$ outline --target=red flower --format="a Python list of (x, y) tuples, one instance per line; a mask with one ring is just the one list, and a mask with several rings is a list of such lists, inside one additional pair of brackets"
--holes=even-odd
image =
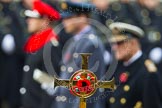
[(91, 74), (87, 74), (87, 77), (84, 76), (80, 73), (76, 74), (78, 75), (74, 75), (76, 76), (72, 79), (78, 83), (74, 83), (76, 84), (72, 86), (70, 90), (70, 91), (72, 94), (76, 94), (80, 95), (82, 93), (88, 94), (92, 92), (94, 89), (94, 87), (91, 82), (92, 80), (93, 82), (94, 78)]
[(80, 87), (86, 87), (91, 85), (91, 82), (89, 80), (85, 79), (84, 80), (80, 80), (77, 82), (77, 86)]
[(120, 74), (120, 75), (119, 79), (121, 83), (125, 83), (128, 79), (128, 73), (124, 73)]

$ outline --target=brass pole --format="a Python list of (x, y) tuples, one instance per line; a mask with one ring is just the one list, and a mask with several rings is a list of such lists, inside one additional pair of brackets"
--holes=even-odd
[(88, 68), (88, 59), (91, 54), (89, 53), (80, 53), (80, 54), (82, 58), (82, 63), (81, 68), (87, 70)]
[(86, 108), (86, 99), (84, 98), (80, 98), (80, 108)]

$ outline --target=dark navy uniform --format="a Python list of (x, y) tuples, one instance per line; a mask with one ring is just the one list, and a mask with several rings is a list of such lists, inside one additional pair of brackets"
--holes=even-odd
[[(51, 90), (49, 91), (46, 87), (45, 89), (43, 84), (41, 84), (34, 79), (34, 71), (35, 69), (39, 69), (45, 73), (46, 72), (53, 76), (54, 72), (59, 72), (60, 67), (61, 51), (61, 46), (57, 35), (54, 31), (52, 27), (48, 25), (48, 26), (42, 29), (38, 32), (33, 33), (28, 39), (24, 46), (24, 49), (27, 54), (26, 55), (26, 59), (25, 64), (23, 68), (24, 74), (22, 87), (20, 88), (20, 92), (22, 95), (22, 107), (25, 108), (47, 108), (51, 106), (51, 102), (53, 101), (53, 97), (51, 95)], [(60, 15), (57, 11), (47, 4), (41, 1), (35, 1), (34, 3), (34, 7), (36, 7), (32, 10), (27, 10), (25, 11), (25, 15), (31, 18), (40, 19), (46, 17), (48, 22), (55, 21), (59, 19), (60, 19)]]
[[(103, 55), (104, 51), (104, 47), (102, 43), (98, 37), (96, 35), (93, 28), (89, 25), (85, 26), (80, 32), (76, 34), (66, 43), (64, 48), (63, 50), (63, 54), (61, 70), (59, 77), (63, 79), (69, 79), (72, 74), (78, 70), (82, 69), (81, 68), (81, 58), (79, 54), (80, 53), (92, 53), (92, 54), (89, 59), (89, 69), (93, 72), (95, 73), (99, 80), (104, 74), (105, 72), (105, 67)], [(57, 87), (56, 90), (55, 96), (56, 96), (52, 106), (52, 108), (65, 108), (63, 107), (70, 108), (78, 108), (79, 106), (79, 98), (70, 93), (70, 90), (66, 88), (61, 87)], [(66, 7), (66, 11), (70, 6), (72, 13), (67, 11), (67, 12), (63, 12), (62, 16), (66, 18), (67, 17), (72, 16), (76, 13), (74, 12), (80, 12), (84, 14), (87, 10), (89, 6), (89, 11), (91, 8), (91, 6), (83, 3), (77, 4), (79, 3), (63, 2), (64, 3), (63, 6)], [(95, 95), (88, 99), (87, 106), (89, 108), (89, 107), (98, 108), (100, 107), (105, 108), (105, 106), (106, 102), (104, 100), (96, 98), (100, 95), (98, 94), (104, 92), (101, 90), (99, 91), (97, 91), (97, 93)], [(81, 9), (82, 9), (82, 7), (84, 11), (78, 10)]]
[[(160, 108), (161, 102), (160, 104), (161, 92), (160, 93), (161, 84), (159, 74), (159, 73), (154, 63), (145, 56), (140, 49), (139, 47), (134, 54), (126, 61), (122, 60), (118, 62), (118, 65), (114, 74), (114, 76), (116, 80), (117, 87), (115, 91), (108, 96), (108, 108), (154, 108), (152, 107)], [(112, 23), (109, 27), (112, 31), (113, 35), (110, 39), (110, 42), (115, 43), (115, 42), (120, 44), (125, 45), (124, 42), (130, 42), (132, 38), (137, 40), (141, 37), (145, 35), (144, 34), (143, 30), (136, 26), (130, 24), (118, 22), (114, 23)], [(124, 47), (118, 46), (122, 48)], [(132, 51), (134, 50), (129, 50)]]
[(160, 3), (159, 2), (158, 6), (153, 9), (149, 9), (145, 6), (144, 6), (137, 1), (135, 2), (131, 2), (127, 5), (127, 9), (129, 14), (128, 15), (130, 19), (133, 19), (134, 23), (140, 27), (143, 28), (146, 34), (145, 38), (141, 40), (142, 48), (142, 49), (148, 58), (149, 58), (157, 65), (159, 72), (161, 72), (162, 56), (162, 52), (161, 48), (162, 44), (161, 43), (162, 39), (161, 36), (162, 32), (161, 27), (162, 23), (161, 18), (162, 20), (162, 9), (161, 11), (162, 4)]
[(0, 66), (1, 64), (0, 70), (1, 68), (0, 77), (0, 87), (1, 85), (0, 94), (0, 100), (4, 100), (8, 103), (10, 108), (18, 107), (20, 103), (20, 98), (19, 89), (21, 84), (22, 72), (21, 70), (23, 66), (24, 62), (24, 57), (22, 49), (23, 39), (23, 31), (22, 26), (19, 19), (20, 19), (17, 12), (19, 7), (17, 3), (11, 2), (5, 3), (1, 1), (0, 2), (0, 26)]
[[(141, 55), (137, 60), (130, 65), (129, 66), (125, 66), (124, 67), (123, 62), (119, 62), (117, 69), (114, 76), (115, 77), (117, 82), (120, 82), (117, 88), (113, 94), (110, 94), (110, 96), (108, 99), (108, 108), (154, 108), (152, 107), (160, 108), (160, 92), (157, 92), (159, 88), (158, 87), (157, 74), (159, 73), (150, 73), (150, 70), (148, 70), (153, 63), (151, 63), (151, 61), (147, 59), (145, 59), (144, 55)], [(138, 65), (138, 69), (137, 67)], [(153, 68), (155, 68), (154, 66)]]
[[(47, 60), (50, 58), (48, 55), (48, 54), (51, 56), (51, 59), (52, 65), (56, 72), (59, 72), (59, 64), (61, 57), (61, 49), (59, 45), (54, 46), (52, 43), (53, 42), (49, 42), (43, 48), (36, 52), (32, 54), (27, 54), (26, 60), (25, 64), (23, 68), (24, 72), (23, 85), (20, 91), (22, 95), (22, 103), (24, 108), (37, 108), (37, 107), (41, 108), (45, 108), (50, 107), (51, 103), (53, 99), (53, 97), (49, 95), (46, 91), (42, 89), (40, 84), (33, 79), (33, 73), (34, 69), (39, 69), (45, 72), (47, 72), (47, 69), (49, 73), (53, 73), (53, 71), (51, 72), (49, 72), (50, 71), (46, 68), (50, 68), (51, 65), (49, 63), (47, 64), (43, 64), (46, 62), (43, 60)], [(50, 55), (50, 50), (45, 51), (45, 50), (43, 50), (46, 47), (51, 48), (51, 53)], [(47, 53), (47, 56), (45, 53), (44, 55), (44, 51)]]

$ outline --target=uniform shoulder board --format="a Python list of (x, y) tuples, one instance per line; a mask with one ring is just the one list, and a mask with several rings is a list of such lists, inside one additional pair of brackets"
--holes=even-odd
[(148, 72), (152, 73), (157, 72), (157, 68), (153, 62), (151, 60), (147, 59), (146, 61), (145, 59), (145, 65), (148, 71)]
[(59, 47), (59, 41), (57, 39), (53, 38), (50, 39), (52, 40), (50, 40), (53, 46), (57, 47), (58, 45)]

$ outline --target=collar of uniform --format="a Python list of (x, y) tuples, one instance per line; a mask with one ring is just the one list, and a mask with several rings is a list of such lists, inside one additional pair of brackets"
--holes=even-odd
[(79, 33), (74, 36), (74, 40), (77, 41), (81, 38), (82, 35), (87, 33), (91, 28), (91, 26), (87, 25), (89, 26), (84, 27)]
[(134, 62), (139, 58), (142, 56), (142, 51), (140, 49), (137, 53), (136, 51), (136, 54), (126, 62), (123, 63), (124, 66), (128, 66)]
[(52, 39), (58, 40), (58, 36), (57, 35), (53, 30), (52, 28), (48, 28), (46, 29), (41, 31), (30, 36), (24, 46), (24, 51), (27, 53), (33, 53), (39, 50), (47, 43)]

